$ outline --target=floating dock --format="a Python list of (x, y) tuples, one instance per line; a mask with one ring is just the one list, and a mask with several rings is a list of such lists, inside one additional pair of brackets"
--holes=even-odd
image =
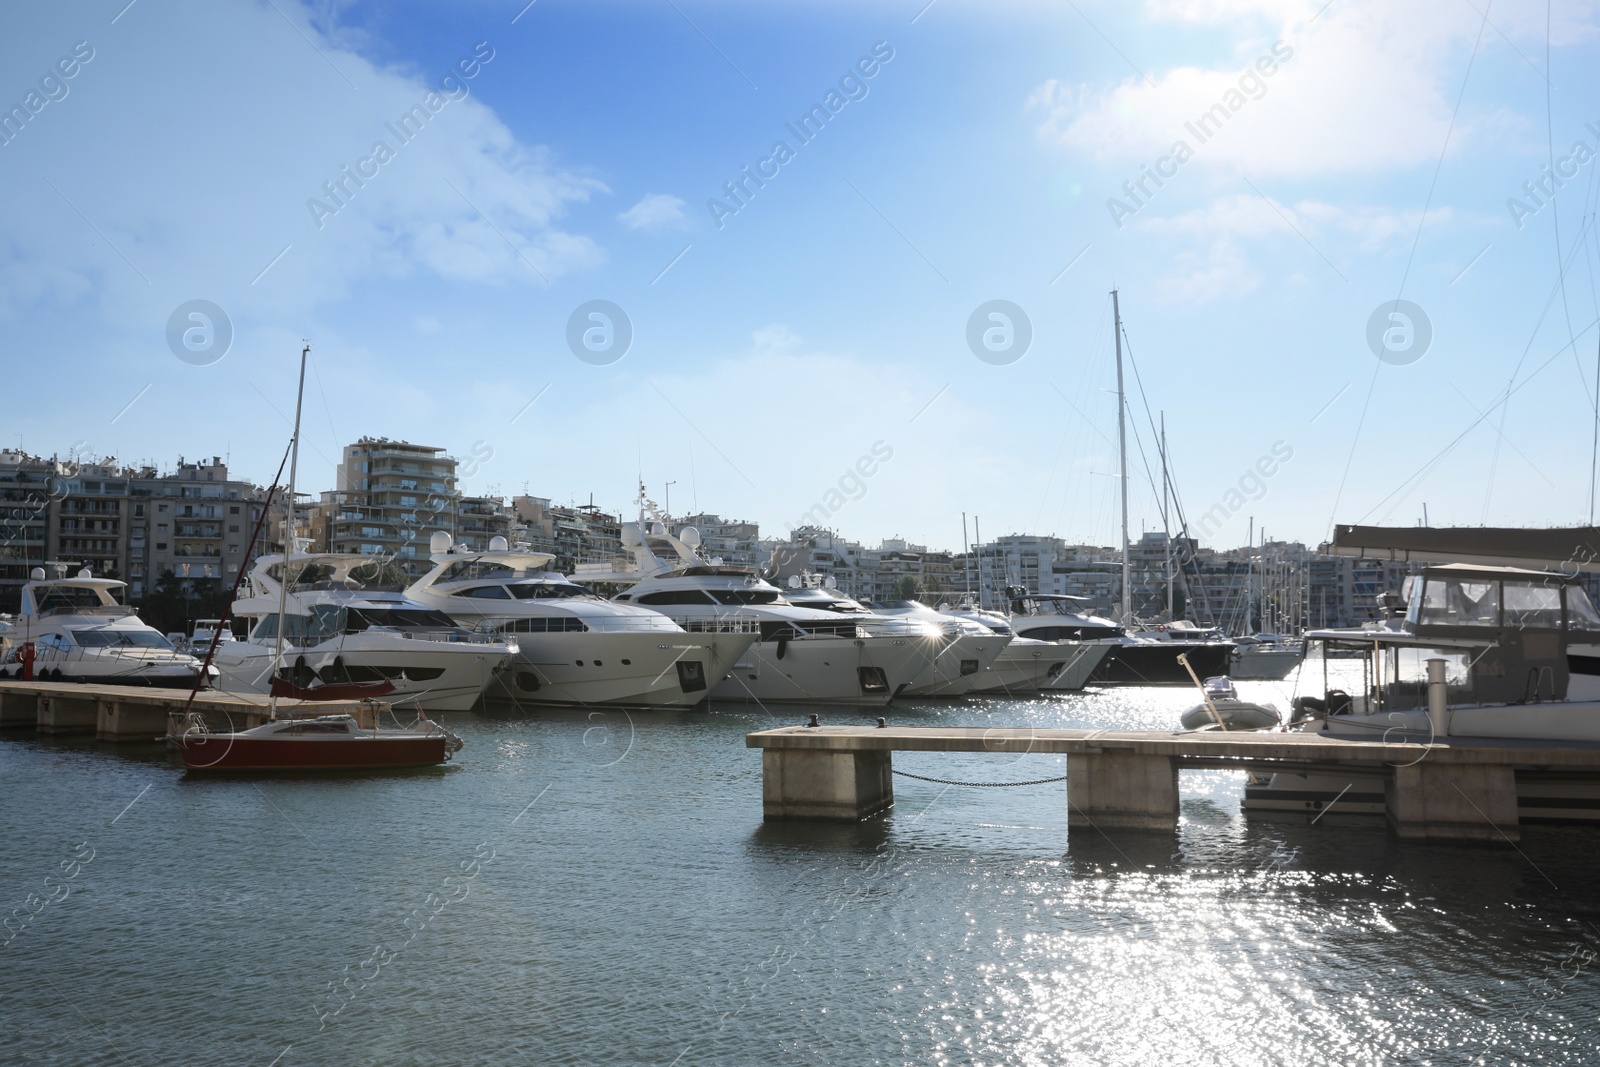
[(1516, 774), (1559, 774), (1600, 779), (1600, 744), (1453, 737), (1431, 741), (1353, 741), (1318, 733), (1191, 732), (933, 727), (794, 726), (747, 734), (746, 745), (763, 751), (763, 805), (766, 819), (860, 820), (893, 805), (893, 751), (1066, 754), (1068, 827), (1114, 831), (1175, 831), (1179, 816), (1178, 770), (1190, 768), (1327, 773), (1382, 778), (1389, 823), (1400, 838), (1512, 843), (1519, 838)]
[[(95, 735), (98, 739), (116, 742), (159, 742), (168, 732), (170, 715), (182, 712), (190, 697), (187, 689), (89, 684), (65, 682), (28, 682), (0, 681), (0, 728), (33, 729), (45, 736)], [(230, 694), (204, 690), (195, 696), (192, 706), (213, 732), (245, 730), (266, 723), (269, 712), (265, 696)], [(348, 701), (309, 702), (294, 700), (279, 700), (278, 717), (304, 717), (334, 714), (352, 714), (365, 725), (388, 706), (376, 702)]]

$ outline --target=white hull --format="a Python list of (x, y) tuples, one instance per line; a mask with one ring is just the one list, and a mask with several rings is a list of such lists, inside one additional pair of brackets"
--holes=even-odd
[[(1447, 728), (1453, 737), (1600, 742), (1600, 703), (1589, 701), (1561, 701), (1542, 704), (1465, 706), (1448, 709)], [(1268, 782), (1246, 787), (1245, 810), (1316, 813), (1331, 806), (1333, 813), (1383, 815), (1385, 811), (1383, 776), (1305, 774), (1274, 773)], [(1600, 782), (1518, 772), (1517, 779), (1519, 822), (1600, 822)], [(1368, 715), (1337, 715), (1326, 720), (1328, 735), (1378, 740), (1386, 736), (1426, 742), (1430, 734), (1427, 712), (1418, 708)]]
[[(784, 641), (764, 641), (753, 644), (727, 677), (712, 689), (712, 700), (864, 706), (885, 706), (926, 667), (928, 657), (915, 638), (851, 638), (819, 637)], [(875, 667), (883, 675), (882, 691), (868, 690), (862, 676)], [(781, 644), (783, 657), (777, 655)]]
[(1011, 638), (998, 634), (959, 634), (948, 639), (929, 667), (920, 674), (906, 690), (904, 695), (912, 697), (954, 697), (966, 694), (983, 678), (983, 672), (1002, 654)]
[(1240, 647), (1227, 674), (1234, 679), (1266, 680), (1282, 680), (1294, 672), (1304, 657), (1302, 650), (1290, 648), (1262, 648)]
[[(190, 687), (199, 673), (200, 663), (190, 657), (166, 653), (131, 650), (76, 649), (64, 652), (41, 647), (36, 649), (33, 671), (34, 679), (106, 684)], [(0, 677), (22, 678), (21, 662), (6, 662), (0, 669)]]
[[(500, 665), (510, 659), (505, 654), (464, 644), (408, 639), (400, 636), (363, 633), (305, 648), (285, 648), (283, 663), (286, 670), (298, 670), (302, 660), (309, 671), (334, 673), (342, 680), (367, 681), (385, 678), (396, 688), (382, 698), (396, 706), (420, 707), (428, 711), (466, 711), (472, 708)], [(269, 694), (274, 647), (253, 641), (228, 642), (220, 646), (213, 662), (220, 672), (215, 687), (226, 692)]]
[[(1247, 787), (1242, 805), (1246, 811), (1309, 814), (1384, 816), (1386, 812), (1384, 778), (1379, 776), (1277, 773), (1253, 779)], [(1519, 823), (1587, 823), (1600, 825), (1600, 782), (1518, 774), (1516, 781)]]
[(1069, 648), (1055, 643), (1015, 637), (968, 692), (975, 693), (1003, 693), (1011, 695), (1039, 691), (1065, 669), (1069, 658)]
[(1071, 655), (1062, 670), (1052, 679), (1045, 684), (1043, 688), (1050, 691), (1061, 690), (1081, 690), (1095, 670), (1112, 650), (1121, 644), (1117, 641), (1084, 641), (1086, 642), (1065, 643), (1064, 647), (1071, 649)]
[(490, 690), (488, 696), (525, 705), (616, 705), (650, 707), (692, 707), (707, 699), (713, 687), (731, 672), (756, 639), (754, 633), (606, 632), (516, 633), (520, 651)]

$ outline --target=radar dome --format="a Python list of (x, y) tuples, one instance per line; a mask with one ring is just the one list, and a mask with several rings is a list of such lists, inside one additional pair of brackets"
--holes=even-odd
[(495, 552), (500, 552), (507, 551), (509, 547), (509, 543), (506, 537), (499, 535), (495, 535), (490, 539), (489, 546), (489, 550)]
[(643, 538), (640, 524), (632, 522), (622, 524), (620, 531), (620, 539), (623, 547), (635, 548), (643, 545)]
[(701, 546), (701, 536), (698, 530), (691, 526), (680, 529), (679, 538), (683, 544), (692, 548)]
[(791, 575), (788, 579), (787, 584), (790, 589), (797, 589), (801, 587), (802, 581), (799, 575)]
[(651, 523), (650, 530), (651, 536), (662, 537), (666, 536), (667, 532), (665, 524), (659, 521)]
[(77, 577), (81, 579), (87, 579), (92, 577), (91, 570), (87, 567), (83, 567), (78, 573)]
[(45, 570), (41, 567), (34, 567), (30, 573), (30, 580), (35, 581), (44, 581), (46, 576)]
[(824, 584), (825, 588), (832, 590), (837, 588), (837, 581), (832, 575), (825, 577)]
[(450, 551), (453, 541), (452, 535), (444, 531), (435, 531), (430, 538), (430, 553), (435, 554), (446, 553)]

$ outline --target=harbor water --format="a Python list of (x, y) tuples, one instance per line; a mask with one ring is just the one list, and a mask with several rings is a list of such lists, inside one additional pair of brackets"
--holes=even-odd
[[(508, 706), (446, 719), (467, 743), (454, 765), (424, 771), (325, 778), (197, 777), (172, 769), (163, 751), (11, 737), (0, 744), (0, 883), (4, 896), (0, 1064), (678, 1064), (1575, 1064), (1600, 1062), (1600, 849), (1592, 829), (1528, 827), (1514, 849), (1399, 843), (1379, 818), (1241, 815), (1242, 774), (1184, 771), (1181, 827), (1176, 835), (1067, 833), (1064, 784), (979, 789), (896, 777), (893, 812), (859, 824), (762, 823), (760, 753), (744, 748), (745, 732), (804, 720), (811, 709), (720, 706), (692, 713), (519, 712)], [(1168, 728), (1196, 698), (1192, 690), (1126, 690), (892, 706), (894, 724)], [(895, 754), (895, 769), (943, 779), (1011, 783), (1063, 775), (1060, 756)], [(1287, 705), (1290, 683), (1240, 683), (1243, 696)], [(870, 723), (878, 713), (820, 709), (823, 722)]]

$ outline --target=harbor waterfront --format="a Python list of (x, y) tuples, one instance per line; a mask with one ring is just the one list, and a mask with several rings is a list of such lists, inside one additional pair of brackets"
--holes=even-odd
[[(1176, 834), (1069, 830), (1064, 784), (975, 789), (897, 776), (893, 809), (861, 822), (762, 821), (762, 761), (744, 736), (818, 717), (829, 726), (963, 727), (1171, 730), (1193, 691), (1119, 688), (1011, 699), (895, 703), (885, 710), (712, 704), (697, 711), (521, 710), (510, 704), (441, 717), (467, 744), (448, 768), (329, 778), (195, 778), (172, 768), (162, 748), (11, 736), (0, 746), (4, 833), (0, 880), (9, 901), (2, 947), (7, 997), (0, 1063), (84, 1064), (195, 1061), (233, 1064), (852, 1063), (1365, 1064), (1421, 1062), (1584, 1064), (1600, 1054), (1600, 995), (1590, 977), (1600, 941), (1593, 890), (1600, 868), (1590, 828), (1525, 826), (1515, 849), (1399, 841), (1379, 817), (1241, 814), (1242, 773), (1184, 770)], [(895, 769), (930, 778), (1001, 783), (1063, 776), (1062, 755), (895, 753)], [(1287, 704), (1294, 680), (1238, 683), (1245, 698)]]

